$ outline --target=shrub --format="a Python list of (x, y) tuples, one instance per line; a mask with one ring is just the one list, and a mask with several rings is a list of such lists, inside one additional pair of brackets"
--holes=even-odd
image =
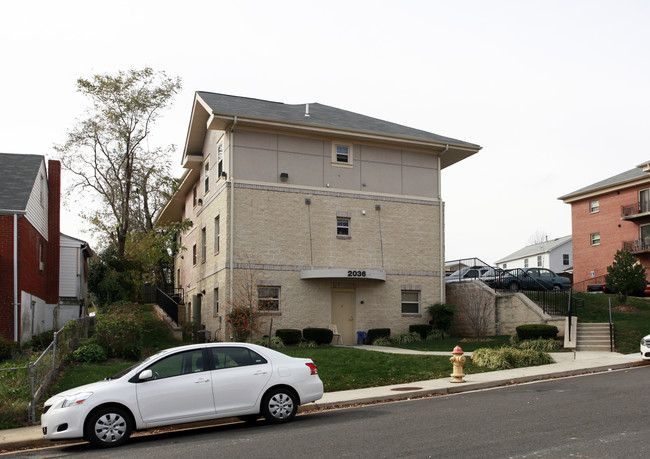
[(473, 352), (472, 357), (472, 362), (480, 366), (496, 370), (500, 370), (548, 364), (554, 362), (551, 356), (544, 352), (532, 350), (524, 350), (506, 346), (499, 348), (480, 348)]
[(392, 338), (392, 343), (398, 345), (411, 343), (423, 340), (418, 332), (411, 332), (399, 334)]
[(198, 342), (198, 332), (201, 328), (200, 324), (195, 322), (189, 321), (182, 324), (182, 338), (183, 342)]
[(432, 329), (428, 335), (427, 334), (426, 340), (440, 340), (445, 339), (449, 337), (449, 334), (443, 330), (436, 329)]
[(416, 332), (420, 335), (421, 339), (425, 339), (432, 330), (433, 329), (432, 325), (426, 324), (414, 324), (409, 326), (409, 332)]
[(325, 328), (307, 328), (303, 330), (303, 334), (304, 338), (308, 341), (313, 341), (319, 345), (324, 344), (331, 344), (333, 337), (333, 333), (331, 329)]
[(517, 326), (516, 330), (518, 337), (521, 341), (528, 340), (534, 340), (540, 338), (547, 339), (551, 338), (555, 339), (559, 331), (557, 327), (552, 325), (542, 324), (526, 324), (526, 325)]
[(284, 344), (289, 345), (295, 345), (301, 342), (302, 334), (301, 330), (297, 329), (278, 329), (275, 333), (277, 337), (278, 337), (282, 340)]
[(11, 358), (17, 349), (16, 343), (0, 335), (0, 360), (7, 360)]
[(140, 358), (143, 345), (143, 321), (142, 313), (136, 305), (131, 305), (127, 306), (112, 307), (98, 317), (97, 323), (95, 329), (97, 341), (101, 347), (105, 349), (108, 357), (112, 357), (137, 360)]
[(54, 331), (47, 331), (34, 336), (33, 336), (28, 345), (30, 347), (35, 351), (42, 351), (46, 349), (52, 342), (54, 338)]
[(519, 349), (540, 351), (547, 352), (551, 352), (560, 350), (563, 346), (561, 342), (555, 339), (543, 339), (541, 338), (536, 340), (527, 340), (519, 342), (517, 346)]
[(390, 339), (390, 338), (384, 336), (380, 336), (373, 341), (372, 344), (378, 346), (390, 346), (392, 343)]
[(72, 357), (74, 361), (88, 363), (104, 361), (107, 359), (107, 354), (103, 347), (98, 344), (88, 344), (77, 349), (72, 353)]
[(442, 303), (436, 303), (431, 305), (427, 308), (427, 312), (431, 317), (430, 323), (433, 328), (442, 330), (446, 332), (449, 330), (453, 321), (454, 312), (456, 311), (456, 307), (454, 306)]
[(375, 342), (378, 338), (382, 337), (388, 339), (390, 338), (390, 328), (378, 328), (376, 329), (372, 329), (368, 330), (367, 335), (368, 343), (373, 344), (375, 344)]
[(285, 347), (285, 346), (282, 339), (278, 336), (272, 336), (269, 341), (268, 337), (263, 339), (258, 340), (255, 344), (262, 346), (268, 347), (272, 349), (281, 349)]
[(298, 344), (298, 348), (316, 348), (318, 345), (313, 341), (302, 341)]

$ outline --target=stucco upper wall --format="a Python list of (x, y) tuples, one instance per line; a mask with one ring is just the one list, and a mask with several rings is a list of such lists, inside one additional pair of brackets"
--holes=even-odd
[[(270, 183), (281, 183), (280, 174), (287, 173), (289, 179), (282, 183), (289, 185), (308, 186), (430, 198), (438, 198), (438, 157), (430, 153), (417, 152), (353, 143), (352, 148), (352, 166), (343, 166), (332, 163), (332, 142), (346, 141), (338, 139), (329, 140), (292, 136), (288, 135), (240, 130), (234, 132), (234, 153), (232, 173), (236, 179)], [(207, 141), (203, 151), (209, 151)]]

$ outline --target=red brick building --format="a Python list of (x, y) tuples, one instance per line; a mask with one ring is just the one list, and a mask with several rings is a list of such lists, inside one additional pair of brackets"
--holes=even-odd
[(60, 162), (49, 160), (46, 168), (44, 156), (0, 153), (0, 169), (3, 173), (3, 178), (0, 182), (0, 335), (22, 343), (29, 340), (33, 335), (52, 329), (54, 312), (59, 300), (60, 240)]
[(585, 291), (588, 284), (605, 283), (604, 278), (617, 250), (623, 249), (631, 251), (650, 273), (650, 162), (639, 165), (635, 168), (557, 198), (571, 205), (573, 246), (574, 282), (574, 290)]

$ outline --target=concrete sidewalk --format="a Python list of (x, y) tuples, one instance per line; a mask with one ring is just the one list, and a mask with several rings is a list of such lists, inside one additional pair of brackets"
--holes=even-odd
[[(401, 400), (432, 395), (452, 394), (513, 384), (628, 368), (649, 363), (641, 359), (640, 354), (625, 355), (607, 352), (564, 352), (551, 354), (556, 363), (540, 366), (465, 375), (465, 383), (452, 383), (450, 377), (394, 385), (325, 393), (323, 397), (315, 403), (309, 404), (301, 407), (300, 412), (323, 408), (340, 407), (391, 400)], [(62, 442), (54, 443), (43, 439), (40, 426), (0, 430), (0, 453), (21, 448), (35, 447), (62, 444)], [(451, 356), (450, 352), (429, 352), (371, 346), (357, 346), (359, 348), (371, 351), (392, 353)], [(226, 422), (233, 422), (233, 417), (199, 424), (202, 426), (222, 424)], [(472, 353), (464, 353), (468, 358)]]

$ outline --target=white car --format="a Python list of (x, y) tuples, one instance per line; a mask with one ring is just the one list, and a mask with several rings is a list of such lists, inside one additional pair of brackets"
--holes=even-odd
[(108, 379), (59, 393), (45, 402), (41, 422), (44, 438), (51, 440), (83, 438), (99, 448), (122, 445), (133, 431), (168, 425), (237, 416), (244, 421), (253, 421), (262, 416), (272, 423), (286, 422), (294, 418), (299, 405), (316, 401), (323, 396), (323, 385), (318, 375), (317, 367), (311, 359), (294, 358), (264, 347), (245, 343), (208, 343), (176, 347), (162, 351)]
[(643, 359), (650, 360), (650, 335), (647, 335), (641, 339), (640, 346), (640, 352)]

